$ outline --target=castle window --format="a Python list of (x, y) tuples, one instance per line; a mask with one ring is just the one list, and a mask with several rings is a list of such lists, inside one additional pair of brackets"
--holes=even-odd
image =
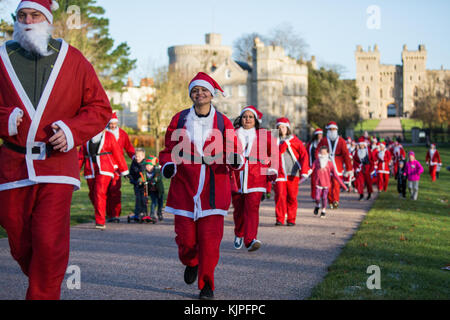
[(232, 86), (227, 85), (223, 87), (225, 93), (228, 97), (232, 97)]
[(418, 96), (419, 91), (418, 93), (418, 87), (415, 87), (414, 90), (414, 97), (418, 97)]
[(362, 80), (364, 83), (365, 78), (366, 77), (362, 76)]
[(367, 64), (366, 66), (366, 70), (368, 71), (369, 70), (369, 66)]
[(395, 94), (394, 87), (391, 87), (390, 93), (392, 98), (393, 96), (394, 98), (394, 92)]
[(228, 79), (232, 78), (231, 77), (231, 70), (227, 69), (225, 72), (225, 77)]
[(370, 80), (373, 81), (373, 76), (372, 77), (371, 75)]
[(368, 86), (366, 89), (366, 97), (370, 97), (370, 89)]
[(384, 90), (380, 89), (380, 98), (383, 98), (383, 91)]
[(367, 108), (368, 107), (370, 107), (370, 102), (368, 100), (366, 103)]
[(238, 90), (238, 96), (241, 97), (246, 97), (247, 95), (247, 86), (245, 85), (239, 85)]

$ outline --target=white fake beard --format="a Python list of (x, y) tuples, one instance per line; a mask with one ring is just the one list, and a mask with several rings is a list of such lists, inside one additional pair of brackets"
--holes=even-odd
[(327, 133), (327, 137), (332, 141), (335, 141), (338, 137), (338, 131), (336, 130), (332, 130), (334, 131), (329, 130)]
[(117, 141), (119, 138), (119, 127), (117, 127), (117, 128), (113, 130), (108, 128), (107, 130), (113, 134), (115, 137)]
[(381, 150), (383, 151), (379, 151), (378, 156), (379, 154), (379, 159), (382, 160), (384, 160), (385, 154), (385, 150)]
[[(53, 26), (46, 21), (40, 23), (32, 24), (23, 24), (17, 21), (16, 21), (14, 25), (13, 40), (18, 42), (22, 48), (29, 52), (36, 53), (42, 56), (48, 56), (54, 53), (50, 50), (48, 50), (48, 44), (53, 30)], [(32, 29), (27, 31), (26, 29)]]
[(368, 154), (368, 152), (366, 148), (362, 149), (358, 149), (358, 156), (360, 160), (363, 160)]
[(327, 156), (319, 156), (319, 158), (320, 168), (324, 168), (328, 165), (329, 159), (329, 157)]

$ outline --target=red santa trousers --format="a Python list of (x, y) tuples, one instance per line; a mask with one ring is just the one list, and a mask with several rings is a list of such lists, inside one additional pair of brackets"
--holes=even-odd
[(311, 175), (310, 180), (311, 178), (311, 198), (314, 200), (316, 200), (316, 194), (317, 190), (316, 183), (315, 179), (316, 180), (314, 175)]
[(284, 223), (287, 214), (287, 222), (295, 224), (297, 215), (298, 203), (297, 199), (299, 187), (299, 177), (288, 177), (287, 181), (277, 181), (275, 188), (275, 208), (276, 218), (277, 222)]
[(108, 191), (113, 177), (102, 175), (98, 175), (93, 179), (87, 179), (89, 190), (89, 197), (94, 207), (96, 224), (105, 225), (106, 221), (106, 210), (108, 198), (107, 199)]
[(121, 177), (119, 174), (115, 173), (114, 177), (111, 182), (108, 189), (107, 196), (107, 200), (108, 198), (106, 212), (108, 218), (119, 218), (121, 214)]
[(372, 179), (370, 175), (370, 172), (366, 172), (360, 171), (362, 172), (357, 173), (355, 185), (359, 194), (363, 194), (364, 192), (364, 188), (366, 185), (367, 189), (367, 192), (371, 194), (372, 192), (373, 194), (373, 184)]
[(259, 210), (263, 192), (254, 192), (253, 193), (243, 194), (238, 194), (240, 193), (233, 194), (232, 199), (234, 210), (233, 214), (235, 226), (235, 236), (237, 237), (244, 238), (244, 245), (248, 248), (253, 240), (257, 239), (257, 235), (259, 222)]
[(224, 222), (224, 216), (220, 215), (214, 215), (203, 217), (196, 221), (187, 217), (175, 215), (175, 223), (176, 242), (178, 246), (178, 250), (179, 258), (183, 265), (193, 267), (198, 266), (198, 289), (203, 289), (205, 283), (209, 283), (213, 291), (215, 289), (214, 278), (214, 272), (219, 260), (220, 254), (220, 244), (223, 238)]
[(432, 182), (435, 182), (436, 181), (436, 177), (437, 171), (438, 166), (429, 166), (429, 171), (431, 178)]
[(389, 182), (390, 176), (389, 174), (381, 173), (379, 173), (378, 176), (378, 190), (381, 191), (387, 191)]
[(29, 284), (26, 296), (27, 300), (60, 300), (61, 286), (67, 268), (69, 257), (70, 233), (70, 208), (74, 186), (62, 184), (37, 184), (32, 186), (9, 190), (0, 192), (0, 202), (2, 206), (0, 213), (0, 224), (7, 232), (12, 257), (18, 262), (24, 274), (28, 276)]
[[(333, 177), (331, 179), (331, 187), (328, 194), (328, 199), (330, 203), (339, 202), (340, 200), (340, 185), (338, 181)], [(356, 185), (358, 185), (357, 182)]]

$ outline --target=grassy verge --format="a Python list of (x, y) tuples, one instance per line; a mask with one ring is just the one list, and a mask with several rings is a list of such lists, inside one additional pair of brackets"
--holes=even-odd
[(414, 119), (403, 118), (405, 119), (401, 119), (401, 123), (403, 130), (407, 131), (411, 131), (413, 129), (411, 128), (417, 127), (421, 129), (423, 128), (423, 125), (422, 121)]
[[(432, 183), (425, 165), (425, 171), (421, 179), (418, 201), (398, 199), (396, 181), (392, 179), (388, 192), (380, 195), (358, 231), (347, 244), (338, 258), (333, 264), (323, 282), (314, 289), (310, 299), (385, 299), (389, 300), (400, 299), (450, 299), (450, 272), (440, 269), (450, 264), (450, 206), (449, 201), (450, 173), (443, 168), (439, 182)], [(371, 274), (367, 274), (367, 268), (372, 265), (377, 265), (381, 271), (381, 290), (368, 290), (366, 283)], [(450, 148), (440, 149), (444, 165), (449, 165), (450, 159)], [(424, 164), (426, 148), (413, 148), (419, 161)]]
[[(85, 179), (81, 177), (81, 189), (73, 194), (71, 209), (71, 226), (76, 225), (81, 223), (94, 222), (94, 209), (88, 197), (89, 190)], [(126, 179), (122, 179), (122, 216), (126, 216), (134, 211), (135, 203), (135, 199), (133, 187)], [(166, 199), (170, 183), (169, 180), (164, 179)], [(5, 230), (0, 227), (0, 238), (3, 238), (7, 236)], [(131, 162), (131, 160), (127, 158), (128, 166)]]
[(354, 128), (356, 132), (357, 131), (366, 131), (371, 132), (375, 130), (378, 125), (380, 121), (381, 120), (373, 119), (367, 119), (360, 123)]

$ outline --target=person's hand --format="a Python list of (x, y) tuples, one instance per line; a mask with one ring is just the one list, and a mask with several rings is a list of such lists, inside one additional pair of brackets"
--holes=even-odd
[(66, 136), (63, 130), (61, 130), (59, 126), (53, 124), (51, 128), (55, 131), (55, 134), (49, 139), (49, 143), (53, 146), (53, 150), (63, 152), (67, 151), (68, 145)]
[(16, 120), (16, 127), (18, 128), (21, 124), (23, 120), (23, 116), (18, 116)]
[(171, 179), (173, 176), (175, 172), (175, 164), (169, 164), (165, 166), (162, 173), (165, 178), (167, 179)]

